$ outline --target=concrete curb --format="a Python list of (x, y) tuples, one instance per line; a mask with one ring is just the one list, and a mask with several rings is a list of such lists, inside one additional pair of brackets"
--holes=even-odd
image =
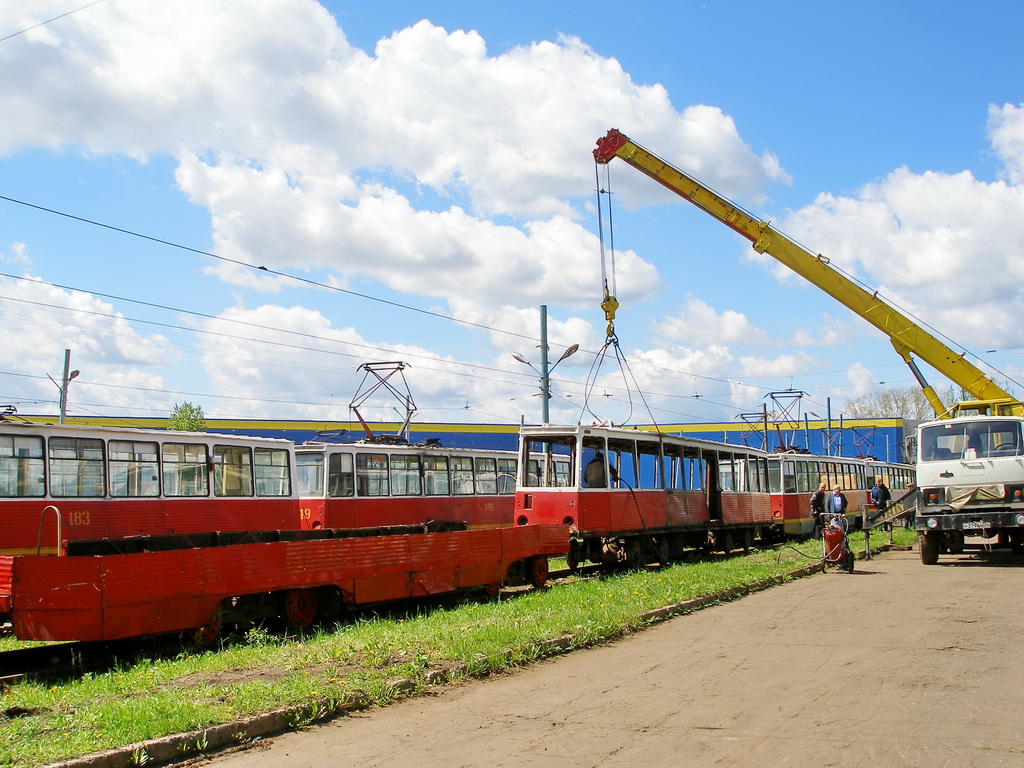
[[(341, 715), (367, 708), (371, 702), (361, 697), (345, 701), (323, 699), (180, 734), (145, 741), (65, 761), (47, 764), (41, 768), (136, 768), (141, 765), (153, 766), (193, 759), (203, 754), (241, 747), (260, 740), (331, 720)], [(822, 563), (817, 563), (794, 570), (782, 576), (648, 611), (638, 617), (642, 623), (651, 623), (694, 611), (710, 605), (738, 598), (798, 578), (822, 571)], [(426, 686), (445, 684), (453, 678), (465, 674), (466, 664), (460, 662), (445, 670), (428, 670), (421, 681)], [(560, 637), (539, 641), (537, 649), (542, 658), (574, 649), (573, 635), (564, 635)], [(420, 682), (410, 678), (396, 678), (388, 684), (399, 696), (408, 696), (415, 692)], [(883, 545), (872, 551), (886, 551), (890, 546)]]

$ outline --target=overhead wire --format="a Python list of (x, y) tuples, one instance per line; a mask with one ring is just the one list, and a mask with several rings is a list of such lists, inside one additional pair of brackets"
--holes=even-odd
[(6, 35), (0, 38), (0, 43), (8, 40), (66, 17), (106, 1), (104, 0), (96, 0), (88, 4), (38, 23), (28, 27)]
[[(0, 194), (1, 200), (111, 231), (215, 259), (304, 284), (335, 291), (402, 309), (457, 323), (465, 326), (507, 335), (531, 341), (537, 341), (534, 337), (478, 323), (385, 299), (314, 280), (271, 269), (182, 244), (35, 204)], [(118, 301), (123, 301), (157, 309), (185, 314), (220, 322), (231, 323), (309, 338), (325, 342), (324, 337), (302, 332), (270, 327), (248, 322), (131, 298), (0, 272), (0, 276), (58, 287), (70, 291), (83, 291), (92, 295)], [(615, 304), (610, 311), (603, 302), (602, 306), (610, 322), (618, 303), (614, 301), (615, 275), (614, 233), (609, 231), (609, 243), (612, 250), (607, 259), (611, 261), (612, 268), (610, 278), (605, 267), (606, 257), (604, 250), (603, 223), (599, 223), (600, 237), (602, 252), (602, 281), (606, 293)], [(712, 376), (670, 369), (639, 361), (639, 365), (667, 373), (726, 384), (744, 386), (760, 392), (764, 387)], [(227, 338), (239, 338), (203, 329), (190, 328), (141, 319), (125, 318), (127, 320), (196, 333), (203, 333), (213, 336), (221, 335)], [(305, 347), (243, 337), (248, 341), (254, 340), (286, 347), (290, 346), (303, 351), (311, 351)], [(497, 368), (487, 368), (506, 376), (510, 373), (520, 376), (530, 376), (516, 371)], [(378, 351), (382, 348), (350, 342), (332, 341)], [(402, 354), (434, 361), (433, 357), (404, 352)], [(479, 365), (451, 361), (452, 365), (479, 367)], [(598, 200), (605, 190), (601, 188), (598, 176)], [(609, 209), (609, 229), (612, 225), (612, 213)], [(596, 357), (600, 352), (588, 352)], [(628, 381), (625, 390), (629, 391)], [(601, 216), (599, 204), (599, 221)]]

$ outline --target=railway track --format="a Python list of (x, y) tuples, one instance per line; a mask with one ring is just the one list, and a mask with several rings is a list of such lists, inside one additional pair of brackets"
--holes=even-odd
[(57, 643), (33, 646), (0, 652), (0, 691), (13, 682), (27, 678), (44, 677), (74, 677), (90, 672), (108, 669), (119, 661), (136, 659), (144, 656), (174, 652), (181, 649), (181, 641), (177, 635), (163, 637), (111, 642), (77, 642)]

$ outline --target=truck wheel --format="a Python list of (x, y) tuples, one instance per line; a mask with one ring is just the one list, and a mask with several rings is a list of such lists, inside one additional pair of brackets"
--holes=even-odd
[(939, 552), (941, 541), (941, 534), (933, 531), (928, 531), (921, 534), (919, 541), (919, 547), (921, 562), (926, 565), (933, 565), (938, 562)]

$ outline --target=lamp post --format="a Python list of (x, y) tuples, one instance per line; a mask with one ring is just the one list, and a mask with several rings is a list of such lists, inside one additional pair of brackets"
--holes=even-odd
[(550, 388), (550, 374), (559, 363), (579, 350), (579, 344), (574, 344), (567, 348), (553, 365), (549, 365), (547, 337), (547, 305), (540, 305), (541, 329), (540, 345), (541, 353), (541, 370), (539, 371), (523, 356), (518, 353), (512, 353), (513, 358), (529, 367), (539, 374), (542, 404), (542, 423), (549, 424), (549, 401), (551, 397)]

